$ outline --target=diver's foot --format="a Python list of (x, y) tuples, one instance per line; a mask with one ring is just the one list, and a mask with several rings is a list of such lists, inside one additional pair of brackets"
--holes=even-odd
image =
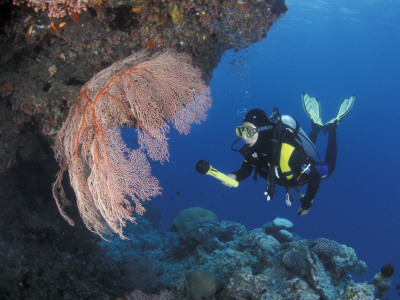
[(337, 116), (326, 123), (324, 125), (325, 129), (327, 127), (332, 127), (332, 124), (335, 124), (335, 126), (339, 125), (339, 124), (345, 116), (349, 113), (352, 108), (354, 104), (355, 98), (355, 96), (353, 96), (348, 99), (345, 99), (342, 103), (337, 114)]
[(311, 119), (313, 124), (317, 125), (322, 127), (324, 126), (321, 119), (321, 108), (319, 100), (316, 98), (312, 98), (306, 94), (302, 93), (302, 100), (304, 109), (306, 113), (310, 118)]
[(337, 127), (339, 124), (339, 122), (329, 122), (331, 123), (326, 123), (324, 126), (324, 134), (326, 135), (328, 133), (335, 131)]
[(322, 125), (317, 124), (312, 121), (311, 122), (312, 132), (320, 133), (319, 132), (325, 127)]

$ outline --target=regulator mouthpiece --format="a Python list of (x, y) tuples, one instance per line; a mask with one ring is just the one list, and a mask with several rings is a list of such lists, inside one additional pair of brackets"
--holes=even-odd
[(238, 181), (220, 172), (212, 167), (209, 162), (200, 159), (196, 165), (196, 171), (203, 175), (209, 175), (214, 177), (223, 182), (233, 186), (233, 187), (237, 187), (240, 183)]

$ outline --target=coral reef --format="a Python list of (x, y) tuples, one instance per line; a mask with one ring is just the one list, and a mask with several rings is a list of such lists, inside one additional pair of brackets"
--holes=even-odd
[[(0, 185), (0, 190), (7, 197), (15, 197), (27, 207), (18, 220), (14, 220), (12, 211), (18, 209), (21, 203), (5, 206), (1, 209), (2, 231), (0, 235), (0, 263), (12, 272), (3, 272), (0, 276), (0, 297), (15, 299), (22, 298), (45, 299), (49, 294), (51, 298), (80, 299), (121, 299), (184, 299), (200, 299), (205, 296), (217, 299), (376, 299), (384, 294), (390, 284), (390, 278), (376, 276), (372, 283), (355, 283), (350, 273), (365, 271), (366, 264), (358, 259), (352, 248), (327, 239), (305, 239), (296, 234), (296, 239), (290, 242), (280, 242), (260, 227), (249, 231), (241, 224), (226, 220), (220, 221), (214, 218), (197, 218), (197, 225), (186, 228), (185, 235), (202, 237), (193, 244), (193, 239), (182, 239), (176, 232), (165, 232), (159, 229), (161, 214), (154, 205), (149, 205), (145, 218), (140, 216), (137, 225), (130, 224), (125, 232), (129, 240), (122, 240), (116, 236), (111, 243), (93, 237), (79, 222), (74, 228), (62, 221), (56, 222), (59, 213), (52, 201), (44, 202), (35, 189), (37, 185), (33, 181), (26, 189), (24, 194), (8, 195), (6, 191), (9, 186)], [(41, 206), (29, 211), (34, 197), (40, 198)], [(317, 243), (333, 245), (333, 249), (324, 247), (321, 253)], [(40, 219), (40, 210), (47, 210), (47, 219)], [(55, 169), (57, 164), (53, 161), (48, 161), (47, 166)], [(200, 209), (204, 213), (215, 216), (212, 212)], [(25, 253), (27, 247), (31, 248), (30, 254)], [(330, 257), (326, 256), (327, 252), (336, 254)], [(53, 178), (42, 178), (50, 183)], [(203, 290), (202, 285), (207, 286), (207, 293)], [(50, 293), (47, 286), (53, 287)], [(85, 236), (84, 242), (78, 240)]]
[[(374, 293), (377, 288), (372, 284), (354, 282), (350, 273), (363, 272), (366, 268), (365, 263), (357, 258), (353, 249), (328, 239), (303, 239), (298, 236), (295, 241), (279, 243), (272, 235), (266, 234), (262, 227), (248, 231), (240, 224), (228, 221), (217, 221), (213, 218), (197, 218), (198, 226), (191, 225), (192, 236), (197, 236), (209, 224), (208, 239), (199, 239), (194, 247), (192, 239), (182, 239), (175, 233), (168, 233), (168, 238), (161, 237), (159, 233), (154, 232), (153, 240), (158, 241), (159, 248), (153, 244), (153, 250), (131, 247), (120, 241), (104, 244), (108, 252), (128, 260), (130, 256), (140, 257), (151, 256), (153, 266), (158, 265), (159, 274), (141, 288), (151, 293), (155, 291), (154, 286), (170, 291), (175, 299), (201, 299), (205, 297), (215, 299), (375, 299)], [(146, 228), (145, 223), (133, 228), (132, 237), (140, 237), (144, 232), (133, 234), (137, 230)], [(231, 232), (230, 239), (220, 240), (221, 232)], [(208, 244), (210, 239), (218, 240), (218, 247), (210, 248)], [(204, 284), (208, 289), (198, 288)], [(326, 253), (334, 253), (330, 258)], [(207, 210), (201, 210), (204, 215)]]

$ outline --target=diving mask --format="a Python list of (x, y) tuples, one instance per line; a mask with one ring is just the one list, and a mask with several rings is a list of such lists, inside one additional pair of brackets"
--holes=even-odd
[(237, 126), (235, 129), (236, 134), (239, 138), (243, 138), (246, 136), (247, 138), (251, 138), (252, 137), (258, 132), (270, 129), (272, 129), (273, 126), (269, 126), (257, 127), (253, 125), (247, 125), (245, 126)]

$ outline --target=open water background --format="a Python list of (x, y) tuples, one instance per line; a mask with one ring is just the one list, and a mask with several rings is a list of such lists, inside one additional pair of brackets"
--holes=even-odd
[[(400, 121), (400, 0), (292, 0), (287, 14), (273, 25), (266, 39), (244, 50), (226, 53), (214, 73), (211, 83), (213, 106), (205, 123), (193, 126), (190, 136), (181, 136), (172, 131), (169, 137), (171, 158), (169, 163), (162, 166), (153, 163), (153, 175), (159, 178), (164, 194), (153, 201), (162, 209), (164, 227), (168, 229), (179, 212), (186, 208), (196, 206), (211, 210), (222, 220), (230, 220), (242, 223), (249, 229), (257, 228), (278, 216), (290, 219), (294, 224), (294, 231), (305, 238), (325, 237), (353, 247), (360, 258), (366, 262), (369, 268), (362, 276), (353, 276), (358, 281), (370, 281), (383, 265), (391, 262), (396, 268), (393, 278), (394, 284), (400, 283), (400, 242), (399, 235), (400, 223), (399, 174), (400, 166), (399, 139)], [(211, 177), (198, 174), (194, 168), (199, 159), (207, 160), (217, 169), (226, 173), (237, 170), (242, 162), (242, 157), (229, 149), (235, 138), (234, 127), (240, 124), (244, 116), (243, 111), (253, 108), (262, 108), (270, 115), (274, 106), (278, 106), (282, 114), (288, 114), (296, 118), (307, 133), (311, 130), (310, 122), (303, 110), (301, 100), (302, 91), (320, 99), (322, 106), (322, 115), (324, 123), (335, 116), (342, 100), (356, 94), (356, 102), (350, 114), (343, 120), (338, 129), (338, 159), (335, 173), (322, 183), (310, 213), (302, 217), (297, 216), (298, 198), (290, 208), (284, 202), (285, 193), (281, 187), (272, 202), (267, 203), (264, 196), (265, 183), (262, 179), (255, 185), (250, 178), (240, 184), (238, 188), (227, 188)], [(324, 157), (327, 137), (321, 134), (317, 144), (320, 154)], [(396, 299), (396, 293), (394, 288), (386, 295), (391, 299)]]

